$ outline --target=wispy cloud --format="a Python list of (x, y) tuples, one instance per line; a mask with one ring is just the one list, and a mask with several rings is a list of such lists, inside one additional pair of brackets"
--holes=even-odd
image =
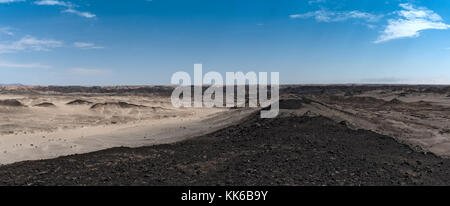
[(14, 34), (12, 31), (12, 28), (8, 27), (0, 27), (0, 34), (5, 34), (11, 36), (15, 35)]
[(89, 75), (87, 76), (94, 75), (108, 75), (114, 73), (111, 70), (103, 69), (84, 68), (74, 68), (69, 70), (69, 73), (76, 75)]
[(383, 77), (381, 78), (372, 78), (362, 79), (361, 81), (362, 83), (379, 84), (389, 84), (393, 83), (395, 84), (400, 83), (404, 83), (408, 81), (409, 80), (404, 78), (390, 77)]
[(325, 0), (311, 0), (307, 2), (309, 3), (307, 4), (313, 5), (311, 4), (324, 3), (327, 1)]
[(0, 0), (0, 3), (7, 3), (22, 2), (26, 0)]
[(323, 9), (319, 10), (305, 13), (301, 14), (296, 14), (290, 15), (290, 18), (295, 19), (301, 19), (314, 18), (316, 21), (321, 22), (340, 22), (352, 19), (356, 19), (363, 20), (369, 22), (376, 22), (380, 20), (383, 16), (384, 15), (377, 15), (365, 12), (355, 10), (353, 11), (330, 11)]
[(53, 48), (61, 47), (63, 46), (63, 42), (55, 40), (42, 39), (38, 39), (34, 37), (30, 36), (26, 36), (17, 41), (5, 43), (0, 43), (0, 54), (7, 53), (14, 53), (20, 51), (48, 51), (52, 49)]
[(41, 5), (56, 6), (61, 6), (70, 7), (72, 6), (70, 2), (68, 3), (62, 1), (54, 0), (39, 0), (41, 1), (37, 1), (33, 2), (37, 5)]
[(57, 0), (40, 0), (33, 2), (37, 5), (46, 6), (58, 6), (65, 7), (65, 9), (61, 12), (74, 14), (76, 15), (87, 18), (92, 18), (96, 17), (96, 15), (89, 12), (82, 12), (74, 8), (78, 7), (78, 6), (70, 2), (61, 1)]
[(399, 4), (402, 10), (395, 12), (397, 18), (388, 20), (388, 24), (382, 33), (374, 43), (379, 43), (384, 42), (395, 39), (411, 37), (416, 37), (420, 36), (420, 31), (432, 29), (443, 30), (449, 29), (450, 25), (444, 23), (442, 17), (435, 13), (435, 12), (424, 7), (420, 7), (416, 8), (411, 4)]
[(76, 47), (84, 49), (102, 49), (105, 47), (101, 46), (98, 46), (93, 43), (85, 42), (75, 42), (74, 45)]
[(34, 69), (49, 69), (53, 67), (47, 65), (43, 65), (39, 63), (23, 64), (14, 63), (0, 62), (0, 68), (17, 68)]
[(76, 14), (76, 15), (87, 18), (92, 18), (96, 17), (96, 15), (88, 12), (81, 12), (77, 10), (70, 8), (67, 9), (62, 12), (69, 13)]

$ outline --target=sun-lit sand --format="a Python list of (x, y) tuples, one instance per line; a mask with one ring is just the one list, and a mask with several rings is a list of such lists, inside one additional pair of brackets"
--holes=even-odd
[[(64, 88), (62, 92), (44, 91), (32, 87), (27, 90), (14, 89), (0, 94), (0, 165), (26, 160), (47, 159), (67, 155), (85, 153), (119, 146), (136, 147), (158, 144), (171, 143), (208, 133), (230, 125), (248, 116), (256, 109), (203, 108), (173, 108), (168, 93), (161, 93), (159, 88), (151, 92), (136, 94), (134, 89), (127, 93), (120, 93), (121, 89), (112, 89), (113, 93), (77, 92), (66, 92), (71, 88)], [(389, 136), (416, 149), (434, 153), (443, 157), (450, 157), (450, 113), (448, 109), (450, 105), (449, 95), (445, 92), (434, 92), (418, 87), (399, 89), (379, 86), (363, 92), (348, 93), (344, 91), (330, 94), (317, 94), (311, 92), (300, 95), (284, 92), (282, 96), (281, 109), (289, 108), (281, 115), (325, 116), (354, 129), (363, 129)], [(291, 109), (286, 99), (293, 99)]]
[(0, 95), (0, 100), (18, 100), (23, 106), (0, 105), (0, 164), (6, 164), (19, 161), (45, 159), (66, 155), (85, 153), (113, 147), (135, 147), (175, 142), (191, 137), (208, 133), (224, 127), (241, 119), (252, 112), (252, 110), (233, 110), (222, 108), (175, 108), (171, 105), (169, 97), (148, 96), (110, 95), (40, 95)]

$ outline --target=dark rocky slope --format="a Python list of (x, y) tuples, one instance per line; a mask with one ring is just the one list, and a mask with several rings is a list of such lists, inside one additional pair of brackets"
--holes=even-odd
[(450, 161), (433, 155), (414, 151), (407, 146), (398, 143), (392, 138), (363, 130), (353, 130), (323, 117), (288, 117), (273, 119), (260, 119), (255, 115), (238, 125), (230, 127), (208, 135), (173, 144), (138, 148), (117, 148), (86, 154), (63, 157), (49, 160), (22, 162), (0, 167), (0, 185), (7, 185), (450, 185)]

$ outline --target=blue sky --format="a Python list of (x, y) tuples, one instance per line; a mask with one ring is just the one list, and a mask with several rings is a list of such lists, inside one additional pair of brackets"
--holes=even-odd
[(450, 0), (401, 1), (397, 0), (282, 0), (90, 0), (57, 1), (53, 0), (0, 0), (0, 83), (19, 83), (33, 85), (126, 85), (169, 84), (172, 73), (179, 71), (192, 72), (194, 63), (202, 63), (205, 71), (255, 71), (280, 72), (280, 83), (320, 84), (325, 83), (375, 83), (450, 84)]

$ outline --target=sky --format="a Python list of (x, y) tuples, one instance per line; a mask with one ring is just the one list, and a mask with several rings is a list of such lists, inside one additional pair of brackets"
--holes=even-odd
[(234, 0), (72, 0), (68, 1), (50, 0), (0, 0), (0, 84), (53, 85), (163, 85), (170, 84), (172, 74), (179, 71), (192, 73), (194, 64), (203, 63), (203, 71), (232, 72), (279, 72), (281, 84), (341, 84), (345, 83), (426, 84), (450, 84), (450, 1), (446, 0)]

